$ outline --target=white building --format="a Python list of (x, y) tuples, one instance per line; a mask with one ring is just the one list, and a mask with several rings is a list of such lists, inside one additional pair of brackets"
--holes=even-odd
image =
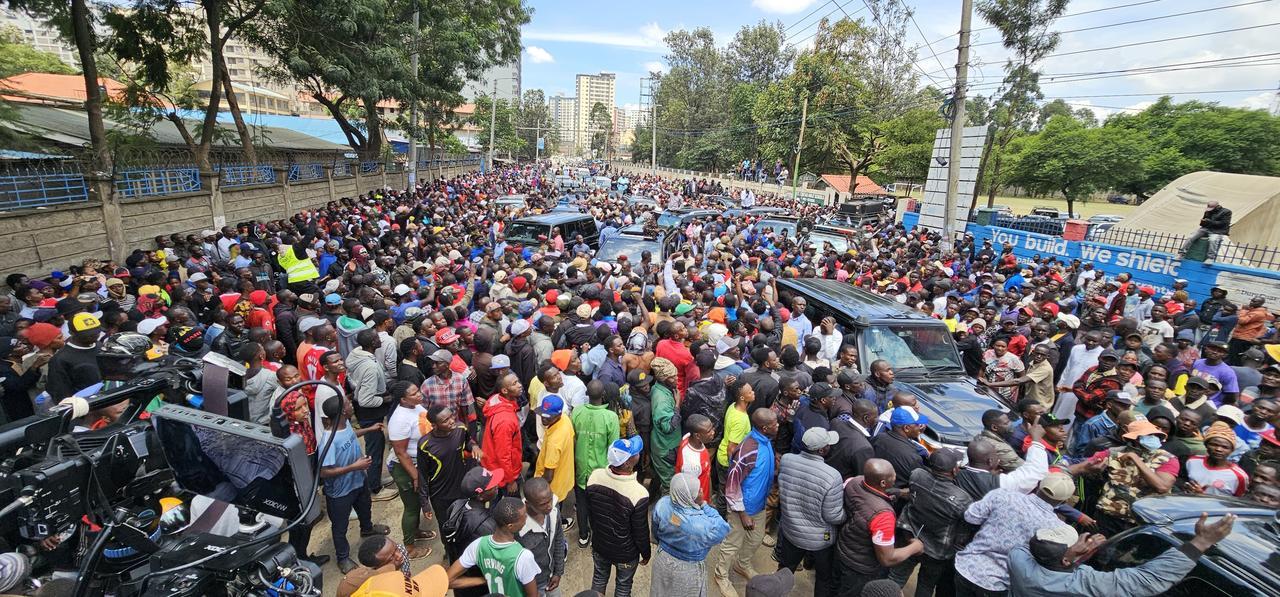
[(612, 113), (616, 103), (616, 74), (603, 72), (597, 75), (577, 74), (576, 81), (577, 111), (575, 140), (578, 148), (586, 148), (590, 146), (591, 132), (589, 124), (592, 107), (597, 103), (601, 103)]
[(2, 8), (0, 12), (0, 25), (15, 28), (29, 46), (38, 50), (56, 55), (65, 63), (79, 69), (79, 61), (76, 49), (60, 37), (57, 29), (44, 22), (25, 13), (7, 8)]
[(561, 94), (557, 94), (549, 99), (549, 113), (558, 130), (560, 143), (560, 151), (569, 154), (576, 153), (575, 149), (578, 107), (576, 97), (566, 97)]
[(491, 67), (484, 72), (478, 81), (468, 81), (461, 92), (467, 102), (474, 103), (479, 96), (489, 96), (494, 94), (495, 83), (497, 88), (497, 98), (511, 102), (516, 101), (522, 94), (521, 79), (521, 59), (518, 55), (514, 62), (508, 64)]

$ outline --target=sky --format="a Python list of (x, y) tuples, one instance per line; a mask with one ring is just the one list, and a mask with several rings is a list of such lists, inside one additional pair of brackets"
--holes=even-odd
[[(1116, 112), (1140, 110), (1166, 92), (1177, 101), (1196, 99), (1232, 106), (1271, 109), (1280, 83), (1280, 0), (1073, 0), (1052, 29), (1062, 33), (1059, 48), (1040, 65), (1045, 100), (1060, 98), (1076, 107), (1091, 107), (1101, 118)], [(802, 49), (810, 47), (820, 18), (869, 18), (862, 0), (657, 0), (589, 4), (566, 0), (527, 0), (534, 11), (531, 22), (523, 27), (522, 88), (544, 90), (548, 97), (560, 92), (572, 96), (576, 73), (614, 72), (617, 76), (617, 105), (624, 107), (639, 105), (640, 81), (651, 70), (663, 71), (664, 36), (668, 31), (709, 26), (723, 47), (741, 27), (761, 21), (780, 22), (788, 29), (788, 42)], [(923, 84), (952, 88), (960, 19), (960, 0), (907, 0), (916, 15), (906, 28), (910, 46), (917, 46), (917, 71)], [(992, 94), (1002, 78), (1007, 52), (1001, 47), (999, 34), (974, 11), (969, 94)], [(1165, 72), (1133, 71), (1158, 66)], [(1182, 38), (1156, 43), (1141, 43), (1168, 38)]]

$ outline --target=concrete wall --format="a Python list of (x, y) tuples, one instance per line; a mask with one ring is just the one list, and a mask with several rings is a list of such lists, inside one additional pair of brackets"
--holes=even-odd
[[(283, 183), (219, 190), (223, 213), (214, 214), (216, 202), (208, 191), (187, 194), (119, 201), (121, 223), (126, 253), (136, 248), (154, 248), (153, 238), (159, 234), (190, 233), (215, 227), (215, 219), (220, 216), (229, 224), (251, 220), (283, 219), (299, 211), (323, 207), (327, 202), (366, 193), (387, 186), (397, 189), (407, 188), (407, 172), (379, 173), (295, 182), (286, 187)], [(0, 213), (0, 275), (17, 272), (35, 276), (76, 265), (87, 258), (110, 259), (103, 206), (95, 202), (49, 208)], [(450, 177), (470, 172), (472, 167), (445, 168), (444, 177)], [(419, 180), (432, 180), (439, 172), (435, 169), (418, 171)]]

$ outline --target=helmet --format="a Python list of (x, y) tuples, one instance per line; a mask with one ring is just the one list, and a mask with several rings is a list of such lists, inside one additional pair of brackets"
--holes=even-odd
[(132, 377), (135, 366), (148, 360), (148, 352), (152, 347), (152, 342), (148, 337), (136, 332), (120, 332), (109, 336), (105, 339), (97, 355), (97, 363), (103, 378), (121, 380)]

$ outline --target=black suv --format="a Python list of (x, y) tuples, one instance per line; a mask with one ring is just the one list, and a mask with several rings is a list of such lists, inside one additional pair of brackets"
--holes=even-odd
[(577, 235), (581, 235), (586, 243), (594, 250), (599, 247), (599, 233), (594, 220), (590, 214), (566, 212), (554, 212), (517, 219), (505, 231), (507, 239), (514, 244), (535, 246), (539, 244), (539, 236), (550, 238), (552, 229), (559, 228), (567, 249), (575, 243)]
[(650, 263), (664, 264), (667, 255), (673, 252), (677, 247), (677, 236), (674, 231), (652, 227), (648, 228), (641, 224), (634, 224), (623, 228), (616, 234), (602, 241), (595, 257), (597, 261), (617, 264), (619, 255), (624, 255), (634, 264), (638, 264), (644, 251), (650, 251), (652, 258)]
[(835, 318), (838, 332), (856, 337), (861, 374), (870, 376), (870, 363), (883, 358), (892, 365), (896, 376), (895, 383), (917, 397), (920, 411), (930, 419), (930, 425), (920, 439), (930, 450), (945, 445), (963, 451), (969, 442), (983, 430), (981, 415), (989, 409), (1009, 410), (1008, 406), (989, 394), (966, 375), (949, 329), (942, 321), (912, 310), (889, 298), (867, 292), (842, 282), (811, 278), (784, 278), (777, 281), (782, 288), (807, 300), (806, 314), (815, 327), (826, 315)]
[(1256, 503), (1236, 498), (1199, 495), (1168, 495), (1145, 498), (1134, 503), (1133, 511), (1144, 524), (1116, 535), (1101, 547), (1089, 563), (1095, 569), (1107, 571), (1140, 565), (1194, 537), (1194, 527), (1202, 512), (1208, 512), (1211, 521), (1231, 512), (1238, 517), (1230, 535), (1203, 554), (1192, 571), (1165, 595), (1194, 597), (1280, 596), (1280, 527), (1275, 510)]

